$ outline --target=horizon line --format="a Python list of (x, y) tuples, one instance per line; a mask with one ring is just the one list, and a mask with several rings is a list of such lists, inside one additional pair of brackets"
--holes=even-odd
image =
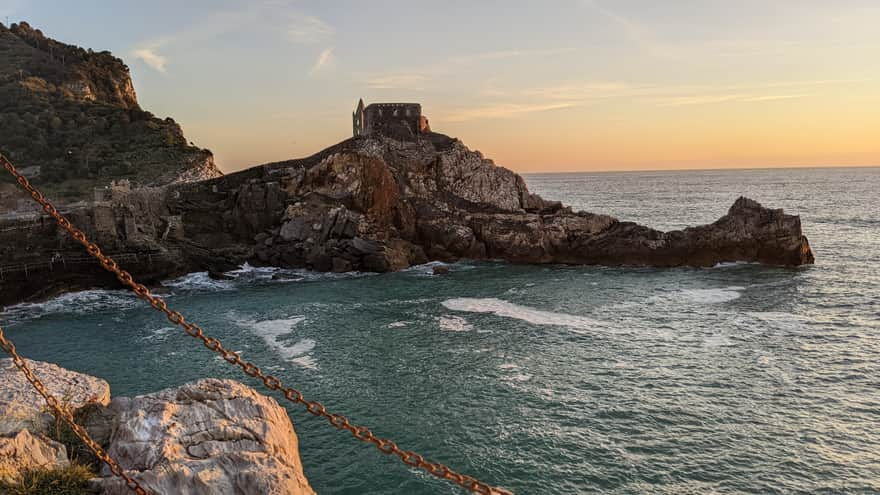
[(801, 165), (753, 167), (755, 166), (737, 167), (716, 167), (694, 168), (661, 168), (627, 169), (606, 169), (586, 170), (540, 171), (518, 171), (508, 168), (518, 174), (525, 175), (554, 175), (592, 173), (628, 173), (651, 172), (690, 172), (713, 171), (746, 170), (783, 170), (806, 169), (846, 169), (857, 168), (861, 169), (880, 168), (880, 164), (872, 165)]

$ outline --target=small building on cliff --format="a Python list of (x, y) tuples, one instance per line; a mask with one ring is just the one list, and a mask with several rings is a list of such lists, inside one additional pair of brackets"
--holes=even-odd
[(420, 103), (373, 103), (365, 107), (361, 98), (352, 116), (354, 137), (362, 137), (374, 135), (381, 135), (401, 140), (415, 139), (418, 135), (430, 132), (430, 128), (427, 117), (422, 115)]

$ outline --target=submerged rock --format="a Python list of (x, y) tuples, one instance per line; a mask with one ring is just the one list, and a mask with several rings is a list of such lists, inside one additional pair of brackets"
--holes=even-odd
[[(499, 259), (523, 263), (547, 263), (672, 266), (704, 266), (739, 261), (795, 266), (814, 262), (798, 218), (740, 197), (726, 215), (713, 224), (676, 231), (663, 232), (601, 214), (574, 211), (557, 201), (549, 201), (529, 192), (523, 179), (448, 136), (432, 133), (405, 142), (379, 136), (349, 139), (308, 158), (264, 165), (207, 181), (133, 192), (111, 205), (87, 207), (68, 212), (72, 220), (100, 243), (106, 252), (119, 254), (126, 269), (145, 284), (195, 271), (226, 270), (243, 263), (324, 271), (393, 271), (434, 260)], [(97, 286), (118, 287), (115, 277), (103, 273), (96, 263), (65, 264), (63, 260), (83, 255), (82, 248), (48, 220), (0, 219), (0, 247), (0, 262), (0, 304), (50, 296), (62, 291)]]
[[(251, 388), (231, 380), (204, 379), (196, 382), (133, 398), (115, 398), (88, 427), (97, 440), (108, 445), (108, 452), (144, 487), (156, 493), (188, 495), (254, 494), (297, 495), (314, 494), (303, 473), (298, 451), (298, 440), (286, 411), (275, 400), (259, 394)], [(105, 467), (102, 485), (107, 495), (128, 494), (128, 488)]]

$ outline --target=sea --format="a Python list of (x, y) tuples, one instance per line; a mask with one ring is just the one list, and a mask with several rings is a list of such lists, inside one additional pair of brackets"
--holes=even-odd
[[(530, 191), (575, 207), (667, 230), (716, 221), (742, 195), (799, 216), (815, 254), (816, 265), (792, 268), (728, 262), (711, 268), (674, 268), (524, 265), (466, 260), (448, 265), (450, 274), (434, 277), (431, 264), (387, 274), (330, 274), (243, 266), (219, 282), (200, 272), (165, 282), (161, 290), (170, 304), (235, 350), (327, 407), (428, 458), (518, 494), (873, 494), (880, 489), (880, 168), (829, 168), (555, 174), (525, 175)], [(23, 355), (107, 379), (115, 396), (144, 394), (205, 377), (228, 377), (258, 386), (126, 291), (93, 291), (68, 294), (46, 302), (4, 308), (0, 320)], [(288, 407), (299, 438), (304, 471), (318, 494), (461, 494), (464, 490), (400, 463), (294, 406)]]

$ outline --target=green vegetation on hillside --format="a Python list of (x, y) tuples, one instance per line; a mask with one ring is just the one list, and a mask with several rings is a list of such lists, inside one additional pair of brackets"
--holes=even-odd
[(51, 40), (24, 22), (7, 28), (0, 23), (0, 151), (13, 160), (18, 168), (29, 172), (43, 188), (67, 199), (88, 199), (94, 186), (105, 186), (113, 179), (126, 178), (138, 184), (159, 185), (173, 181), (186, 171), (203, 171), (194, 175), (216, 174), (211, 153), (188, 143), (179, 125), (172, 118), (160, 119), (139, 107), (127, 66), (108, 52), (95, 52)]

